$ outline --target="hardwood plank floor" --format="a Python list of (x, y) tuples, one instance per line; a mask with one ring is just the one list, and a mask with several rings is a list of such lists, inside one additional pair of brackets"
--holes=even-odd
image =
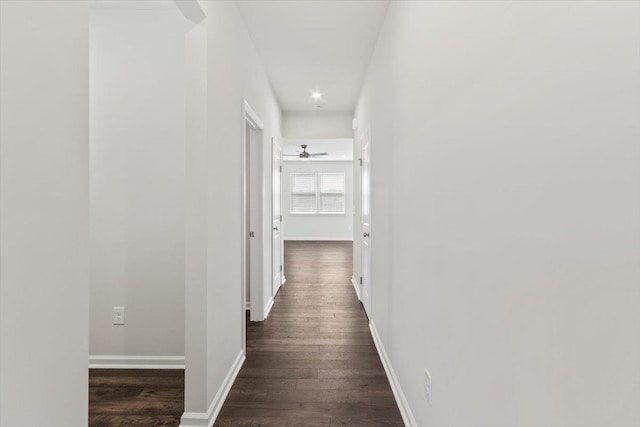
[(226, 400), (215, 425), (220, 427), (233, 426), (400, 426), (404, 425), (383, 368), (368, 329), (368, 321), (350, 283), (352, 267), (352, 242), (300, 242), (288, 241), (285, 245), (285, 275), (288, 281), (281, 289), (268, 319), (261, 323), (249, 322), (247, 330), (247, 358)]
[(184, 409), (184, 370), (147, 370), (125, 369), (89, 369), (89, 427), (136, 426), (178, 426)]
[[(247, 358), (217, 419), (216, 426), (278, 426), (402, 426), (403, 422), (368, 329), (368, 321), (350, 283), (352, 251), (351, 242), (287, 242), (285, 246), (285, 273), (287, 280), (277, 297), (269, 318), (263, 323), (247, 323)], [(89, 376), (89, 427), (134, 426), (177, 426), (184, 409), (184, 370), (111, 370), (91, 369)]]

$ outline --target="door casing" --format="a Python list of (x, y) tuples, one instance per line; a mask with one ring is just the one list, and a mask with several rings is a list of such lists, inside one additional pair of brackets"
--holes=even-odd
[[(262, 227), (264, 190), (262, 171), (263, 145), (263, 123), (245, 99), (242, 103), (242, 202), (241, 265), (241, 295), (242, 337), (243, 347), (246, 347), (246, 295), (247, 281), (250, 275), (250, 321), (263, 321), (265, 317), (264, 303), (263, 299), (264, 291), (263, 256), (265, 252), (263, 235), (264, 227)], [(253, 192), (257, 191), (261, 194), (252, 194), (251, 183), (252, 177), (259, 184), (253, 186)], [(251, 162), (251, 150), (255, 150), (254, 162)], [(252, 247), (250, 260), (247, 254), (248, 247)], [(248, 239), (251, 239), (251, 246), (247, 245)], [(254, 202), (251, 211), (252, 199)]]
[(359, 296), (368, 317), (371, 318), (372, 295), (371, 280), (371, 203), (370, 178), (371, 174), (370, 165), (370, 146), (371, 138), (370, 129), (368, 126), (360, 136), (359, 141), (361, 149), (361, 156), (359, 160), (360, 166), (360, 206), (361, 210), (360, 225), (361, 234), (357, 237), (361, 242), (360, 246), (361, 254), (361, 276), (358, 284), (359, 290)]
[(275, 297), (281, 286), (285, 282), (284, 269), (283, 237), (282, 192), (282, 146), (276, 138), (272, 138), (272, 264), (272, 296)]

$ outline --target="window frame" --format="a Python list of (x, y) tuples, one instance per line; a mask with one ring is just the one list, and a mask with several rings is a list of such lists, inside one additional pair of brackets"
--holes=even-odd
[[(290, 172), (290, 200), (289, 213), (292, 215), (314, 215), (318, 213), (318, 172)], [(315, 204), (314, 205), (314, 212), (297, 212), (293, 211), (293, 199), (295, 195), (313, 195)], [(314, 175), (314, 187), (315, 192), (313, 193), (294, 192), (294, 186), (295, 182), (294, 175)]]
[[(318, 214), (325, 215), (346, 215), (346, 172), (319, 172), (318, 175), (318, 181), (317, 190), (318, 194), (317, 203), (317, 208)], [(343, 199), (343, 210), (339, 212), (329, 212), (321, 211), (322, 207), (322, 195), (341, 195)], [(343, 189), (341, 193), (327, 192), (323, 192), (322, 187), (322, 175), (338, 175), (342, 177)]]
[[(289, 195), (290, 201), (288, 210), (290, 215), (298, 216), (313, 215), (321, 216), (346, 215), (347, 211), (347, 177), (345, 172), (315, 172), (290, 172), (290, 184)], [(340, 193), (323, 192), (321, 186), (322, 175), (338, 175), (342, 176), (344, 187), (343, 191)], [(321, 197), (324, 195), (338, 195), (342, 196), (344, 201), (343, 206), (343, 211), (339, 212), (327, 212), (321, 211)], [(294, 175), (311, 175), (314, 174), (315, 184), (315, 193), (310, 193), (294, 192), (294, 184), (295, 180)], [(295, 195), (315, 195), (315, 210), (312, 212), (297, 212), (292, 210), (294, 205), (293, 200)]]

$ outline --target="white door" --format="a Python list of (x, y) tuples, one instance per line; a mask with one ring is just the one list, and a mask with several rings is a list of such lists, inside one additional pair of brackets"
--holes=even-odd
[(272, 225), (272, 273), (273, 278), (272, 291), (272, 295), (275, 296), (284, 280), (283, 259), (282, 222), (282, 211), (281, 207), (282, 199), (282, 147), (274, 137), (272, 140), (272, 164), (273, 182)]
[(360, 161), (361, 169), (361, 207), (362, 211), (361, 224), (362, 235), (360, 236), (361, 240), (362, 256), (360, 286), (360, 294), (362, 303), (368, 316), (371, 317), (371, 296), (370, 277), (371, 241), (370, 237), (371, 229), (371, 219), (370, 208), (371, 204), (370, 195), (370, 131), (367, 129), (363, 134), (361, 138), (361, 157)]

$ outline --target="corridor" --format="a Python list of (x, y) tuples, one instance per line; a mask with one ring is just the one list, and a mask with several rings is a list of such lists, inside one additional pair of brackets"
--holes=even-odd
[(249, 322), (247, 333), (247, 358), (225, 402), (217, 421), (216, 426), (246, 425), (281, 426), (295, 425), (318, 426), (347, 425), (351, 426), (404, 425), (392, 392), (369, 331), (367, 319), (350, 282), (352, 261), (352, 242), (316, 242), (288, 241), (285, 245), (285, 275), (288, 281), (280, 290), (269, 318), (263, 323)]
[(0, 0), (0, 427), (304, 427), (308, 426), (505, 427), (640, 427), (640, 0), (407, 0)]

